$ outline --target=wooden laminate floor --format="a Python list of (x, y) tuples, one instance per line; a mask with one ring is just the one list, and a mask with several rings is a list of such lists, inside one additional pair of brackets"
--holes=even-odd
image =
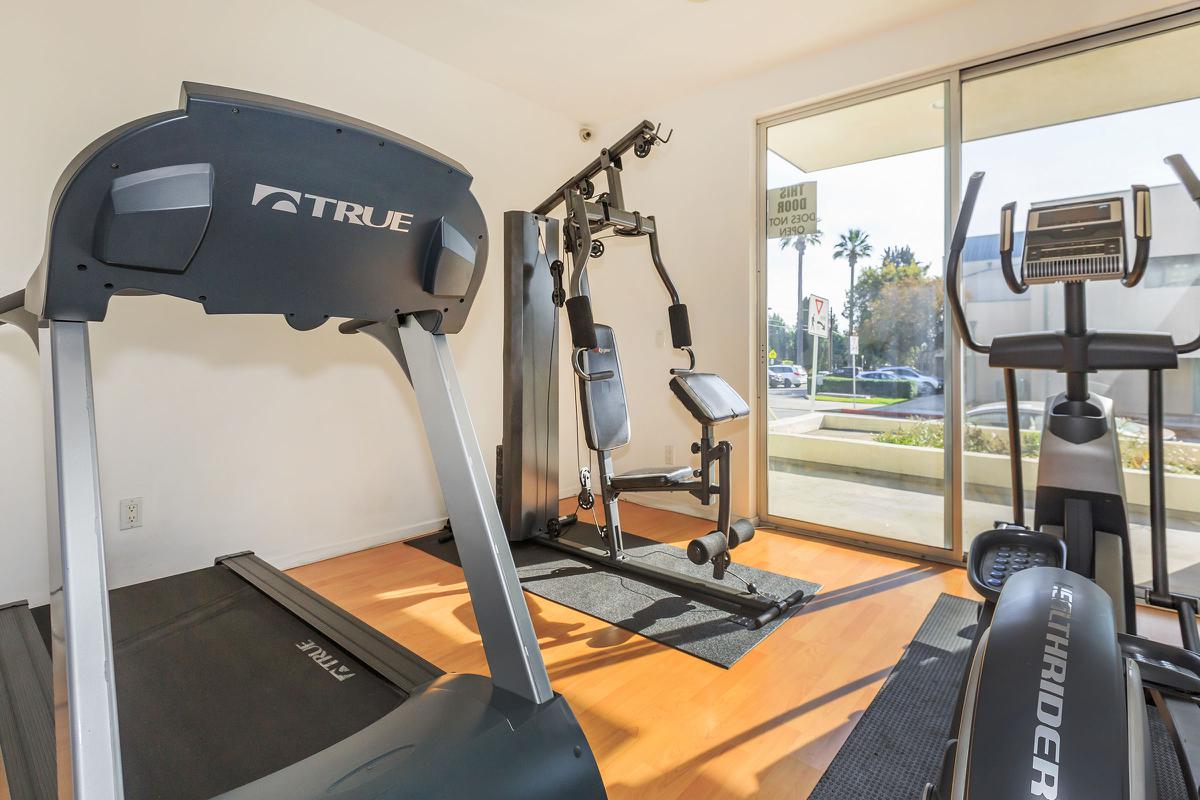
[[(611, 798), (806, 798), (941, 592), (974, 597), (961, 569), (761, 529), (752, 542), (736, 552), (740, 562), (824, 584), (819, 596), (728, 671), (541, 598), (525, 594), (554, 687), (569, 700), (597, 756)], [(488, 672), (465, 584), (459, 569), (398, 542), (295, 569), (290, 574), (449, 672)], [(679, 545), (711, 527), (703, 520), (622, 502), (623, 522), (630, 531)], [(1175, 634), (1170, 619), (1142, 608), (1143, 632), (1170, 638)]]

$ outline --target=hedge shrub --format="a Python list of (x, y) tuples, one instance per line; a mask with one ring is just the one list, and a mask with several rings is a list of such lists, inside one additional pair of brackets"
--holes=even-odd
[(916, 382), (906, 379), (887, 380), (858, 378), (856, 382), (848, 377), (824, 376), (820, 382), (820, 391), (825, 393), (848, 394), (855, 390), (860, 394), (878, 397), (909, 399), (917, 396)]

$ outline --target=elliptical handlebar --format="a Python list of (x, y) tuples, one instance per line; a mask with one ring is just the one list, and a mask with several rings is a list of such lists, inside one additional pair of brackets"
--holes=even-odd
[[(986, 355), (991, 352), (991, 346), (980, 343), (973, 336), (968, 326), (961, 296), (961, 264), (969, 227), (978, 195), (985, 173), (980, 171), (972, 174), (968, 182), (955, 226), (945, 270), (946, 292), (954, 325), (966, 347), (975, 352)], [(1132, 192), (1136, 249), (1132, 266), (1121, 279), (1122, 285), (1131, 288), (1139, 284), (1145, 275), (1149, 260), (1151, 235), (1150, 210), (1150, 190), (1145, 185), (1133, 185)], [(1008, 287), (1014, 294), (1021, 294), (1028, 290), (1028, 284), (1014, 267), (1012, 259), (1015, 238), (1013, 231), (1016, 203), (1009, 203), (1001, 208), (1000, 255), (1003, 276)], [(1192, 200), (1200, 207), (1200, 180), (1182, 154), (1174, 154), (1163, 159), (1173, 170)], [(1174, 345), (1178, 355), (1200, 351), (1200, 333), (1187, 343)]]
[(1133, 266), (1120, 281), (1128, 289), (1136, 286), (1144, 277), (1149, 258), (1151, 234), (1150, 199), (1150, 189), (1144, 185), (1134, 185), (1130, 188), (1134, 213), (1134, 233), (1136, 246)]
[(1016, 202), (1012, 201), (1004, 205), (1001, 210), (1000, 256), (1004, 279), (1010, 290), (1015, 294), (1022, 294), (1027, 291), (1029, 287), (1022, 277), (1018, 277), (1014, 268), (1012, 260), (1012, 254), (1015, 239), (1014, 232), (1014, 225), (1016, 206)]
[[(1184, 156), (1180, 154), (1168, 155), (1164, 160), (1173, 170), (1191, 199), (1200, 207), (1200, 180), (1192, 169)], [(1186, 343), (1176, 345), (1177, 354), (1185, 354), (1200, 350), (1200, 333), (1195, 338)]]
[(1193, 201), (1200, 204), (1200, 180), (1193, 171), (1185, 157), (1179, 154), (1168, 155), (1164, 160), (1174, 171)]
[(949, 302), (953, 321), (963, 342), (970, 350), (983, 354), (990, 353), (990, 347), (979, 343), (974, 339), (968, 326), (961, 298), (960, 279), (961, 260), (974, 208), (985, 173), (980, 171), (972, 174), (963, 197), (951, 242), (950, 252), (947, 258), (945, 273), (946, 291)]

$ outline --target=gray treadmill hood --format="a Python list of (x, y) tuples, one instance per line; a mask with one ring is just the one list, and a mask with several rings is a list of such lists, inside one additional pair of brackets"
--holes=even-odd
[(45, 254), (27, 288), (27, 307), (44, 319), (93, 322), (105, 318), (109, 297), (122, 291), (166, 294), (202, 303), (207, 313), (280, 313), (296, 329), (310, 329), (333, 317), (378, 321), (400, 314), (417, 314), (428, 331), (455, 333), (462, 328), (484, 273), (488, 237), (481, 209), (470, 191), (472, 177), (461, 165), (411, 140), (355, 119), (273, 97), (184, 82), (179, 109), (143, 118), (114, 130), (89, 145), (65, 170), (53, 192)]

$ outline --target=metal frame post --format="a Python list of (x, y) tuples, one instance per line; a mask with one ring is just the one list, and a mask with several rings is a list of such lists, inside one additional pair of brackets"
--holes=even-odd
[(553, 290), (562, 283), (552, 273), (551, 264), (560, 260), (561, 234), (558, 220), (511, 210), (504, 215), (505, 291), (503, 349), (504, 376), (503, 383), (503, 443), (497, 477), (502, 518), (511, 541), (523, 540), (547, 532), (549, 521), (558, 517), (559, 487), (559, 381), (558, 377), (559, 309), (553, 301)]
[(80, 800), (118, 800), (124, 796), (115, 687), (115, 677), (106, 574), (93, 393), (87, 323), (52, 321), (39, 331), (45, 404), (44, 427), (46, 452), (47, 526), (49, 549), (53, 676), (59, 797)]
[(539, 704), (553, 699), (553, 693), (528, 608), (525, 602), (480, 447), (445, 335), (428, 333), (412, 316), (399, 323), (375, 323), (362, 330), (382, 341), (394, 355), (402, 354), (415, 392), (444, 498), (494, 685)]
[(602, 450), (597, 452), (599, 475), (605, 517), (606, 541), (608, 545), (610, 556), (614, 561), (622, 558), (624, 553), (623, 532), (620, 521), (618, 502), (618, 493), (612, 489), (612, 480), (614, 472), (611, 450)]

